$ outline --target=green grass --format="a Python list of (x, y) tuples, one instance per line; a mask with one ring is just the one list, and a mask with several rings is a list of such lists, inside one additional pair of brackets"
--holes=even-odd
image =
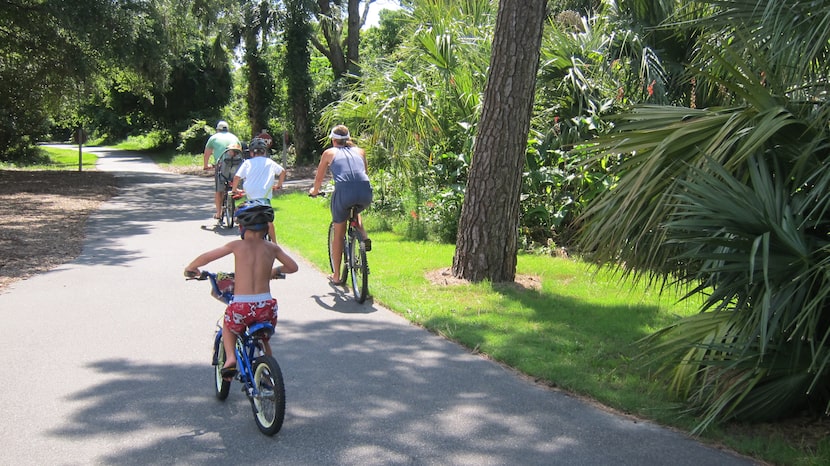
[(139, 151), (148, 156), (162, 168), (177, 167), (201, 167), (203, 162), (202, 154), (183, 154), (178, 152), (159, 138), (163, 137), (157, 133), (152, 133), (145, 135), (131, 136), (115, 145), (114, 147), (121, 150), (130, 151)]
[[(78, 160), (79, 156), (77, 148), (73, 149), (63, 149), (45, 146), (40, 146), (39, 149), (42, 155), (37, 162), (23, 166), (13, 165), (8, 165), (8, 167), (19, 168), (24, 168), (28, 170), (78, 170)], [(82, 170), (94, 170), (97, 160), (97, 156), (82, 149), (81, 156), (82, 166)]]
[[(381, 304), (415, 323), (518, 370), (540, 381), (595, 400), (616, 409), (689, 431), (698, 420), (678, 409), (683, 406), (667, 394), (664, 385), (638, 355), (641, 350), (635, 342), (679, 318), (696, 312), (698, 302), (677, 303), (678, 295), (660, 295), (642, 285), (624, 281), (607, 271), (597, 271), (585, 263), (571, 259), (524, 255), (518, 257), (517, 273), (539, 277), (542, 287), (537, 290), (488, 283), (435, 286), (426, 278), (427, 273), (451, 267), (454, 245), (407, 241), (393, 232), (375, 230), (370, 213), (365, 222), (374, 246), (368, 258), (371, 268), (370, 291), (375, 303)], [(326, 198), (313, 199), (299, 193), (274, 198), (276, 232), (279, 241), (328, 274), (327, 230), (330, 217)], [(806, 452), (786, 439), (773, 435), (763, 438), (733, 434), (728, 429), (716, 427), (706, 432), (702, 439), (725, 444), (741, 452), (780, 464), (828, 464), (829, 452)]]
[(196, 167), (201, 168), (203, 163), (203, 158), (202, 154), (182, 154), (171, 152), (166, 152), (151, 154), (152, 159), (161, 167)]

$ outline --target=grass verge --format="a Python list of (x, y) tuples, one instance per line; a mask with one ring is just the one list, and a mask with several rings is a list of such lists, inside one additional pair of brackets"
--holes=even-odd
[[(587, 264), (571, 259), (524, 255), (518, 257), (517, 273), (532, 276), (541, 286), (532, 288), (487, 283), (446, 285), (436, 284), (427, 277), (450, 267), (454, 251), (454, 245), (407, 241), (395, 233), (378, 229), (370, 214), (366, 216), (366, 226), (373, 243), (373, 249), (368, 258), (371, 271), (369, 287), (374, 300), (411, 321), (517, 370), (541, 383), (592, 399), (623, 413), (631, 414), (688, 431), (696, 424), (697, 419), (681, 410), (682, 404), (667, 395), (663, 384), (638, 355), (641, 350), (635, 343), (643, 337), (683, 316), (697, 312), (696, 302), (677, 303), (678, 295), (660, 295), (641, 284), (622, 282), (609, 271), (596, 271)], [(300, 254), (322, 271), (328, 272), (326, 241), (330, 216), (326, 198), (312, 199), (301, 193), (278, 196), (273, 200), (277, 237), (280, 243)], [(778, 429), (768, 432), (719, 426), (707, 432), (700, 438), (776, 464), (818, 465), (830, 463), (830, 444), (825, 438), (822, 449), (807, 448)]]
[[(44, 170), (61, 171), (78, 170), (79, 166), (79, 153), (77, 148), (71, 149), (67, 149), (45, 146), (39, 146), (38, 148), (41, 154), (36, 160), (23, 166), (14, 164), (6, 165), (0, 165), (0, 168), (9, 168), (31, 170)], [(94, 170), (98, 157), (90, 152), (86, 152), (81, 150), (81, 171), (88, 171)]]

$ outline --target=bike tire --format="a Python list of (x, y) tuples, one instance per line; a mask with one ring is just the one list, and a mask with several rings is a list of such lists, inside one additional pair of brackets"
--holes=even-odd
[(227, 228), (233, 228), (234, 224), (234, 216), (236, 208), (235, 201), (231, 193), (227, 191), (223, 207), (223, 215), (225, 220), (225, 224)]
[(334, 234), (334, 223), (330, 223), (330, 226), (328, 232), (328, 239), (327, 243), (330, 268), (331, 273), (334, 274), (334, 263), (332, 253), (332, 246), (333, 242), (332, 242)]
[(220, 400), (224, 400), (228, 397), (231, 383), (230, 381), (226, 380), (222, 377), (221, 370), (225, 363), (226, 359), (225, 350), (223, 345), (221, 332), (217, 332), (214, 344), (214, 385), (216, 398)]
[[(328, 248), (328, 253), (330, 265), (330, 268), (332, 275), (335, 275), (334, 264), (332, 253), (332, 247), (334, 236), (334, 223), (330, 223), (330, 226), (328, 234), (328, 240), (327, 244)], [(341, 268), (340, 273), (336, 274), (341, 282), (345, 283), (347, 278), (348, 271), (346, 251), (344, 247), (343, 252), (343, 256), (341, 260)]]
[(254, 397), (252, 405), (255, 421), (260, 431), (265, 435), (272, 436), (280, 430), (284, 421), (285, 413), (285, 387), (282, 372), (275, 358), (264, 355), (256, 359), (253, 366), (253, 384), (259, 395)]
[(364, 303), (368, 296), (368, 276), (369, 272), (366, 253), (364, 240), (359, 233), (354, 233), (349, 244), (351, 250), (349, 254), (350, 260), (349, 267), (351, 270), (351, 278), (354, 298), (360, 303)]

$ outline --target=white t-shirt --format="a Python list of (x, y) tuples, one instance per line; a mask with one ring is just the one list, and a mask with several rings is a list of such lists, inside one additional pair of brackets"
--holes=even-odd
[(268, 199), (272, 198), (272, 189), (278, 176), (284, 171), (283, 167), (269, 158), (264, 156), (257, 156), (244, 161), (236, 173), (244, 182), (243, 188), (248, 199)]

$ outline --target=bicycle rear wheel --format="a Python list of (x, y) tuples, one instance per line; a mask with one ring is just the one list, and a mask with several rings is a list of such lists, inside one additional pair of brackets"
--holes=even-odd
[(347, 278), (348, 270), (348, 264), (346, 261), (347, 257), (345, 247), (343, 251), (343, 256), (341, 260), (340, 270), (339, 273), (335, 274), (334, 266), (334, 262), (332, 254), (332, 247), (334, 236), (334, 223), (330, 223), (330, 226), (328, 234), (328, 243), (327, 241), (329, 260), (330, 264), (330, 268), (332, 275), (339, 277), (339, 281), (345, 283)]
[(258, 394), (253, 399), (253, 408), (255, 421), (260, 431), (265, 435), (272, 436), (280, 430), (284, 420), (285, 412), (285, 390), (283, 377), (276, 359), (270, 356), (262, 355), (255, 360), (253, 367), (253, 384)]
[(225, 363), (226, 357), (221, 332), (217, 332), (214, 343), (214, 385), (216, 398), (220, 400), (225, 400), (228, 396), (231, 382), (222, 378), (221, 370)]
[(351, 278), (354, 297), (359, 303), (363, 303), (366, 299), (368, 295), (368, 276), (369, 272), (364, 241), (359, 232), (353, 232), (349, 243), (350, 251), (348, 255), (350, 258), (349, 268), (351, 269)]
[(234, 215), (236, 210), (235, 201), (231, 192), (227, 191), (223, 204), (223, 215), (227, 228), (233, 228), (234, 224)]

